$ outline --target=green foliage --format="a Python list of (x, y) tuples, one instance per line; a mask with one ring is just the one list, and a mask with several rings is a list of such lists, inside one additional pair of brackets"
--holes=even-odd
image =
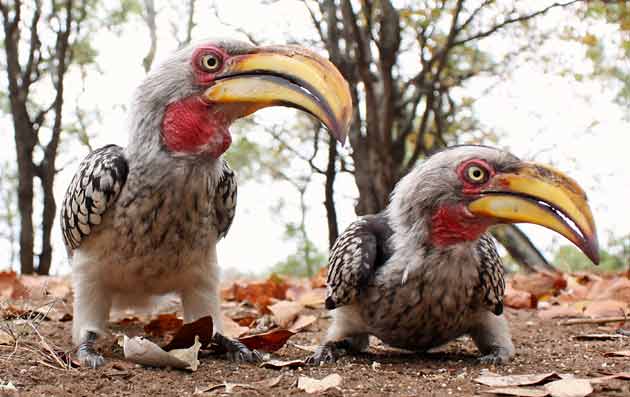
[(93, 46), (91, 37), (85, 36), (78, 39), (72, 45), (72, 51), (73, 59), (74, 63), (80, 66), (85, 66), (94, 63), (98, 54), (97, 50)]
[[(307, 233), (304, 217), (306, 210), (304, 206), (302, 208), (302, 217), (299, 222), (285, 222), (284, 240), (296, 243), (295, 251), (288, 255), (286, 259), (274, 265), (271, 272), (299, 277), (312, 277), (320, 268), (326, 264), (326, 255), (321, 251), (317, 247), (309, 237)], [(275, 212), (279, 213), (282, 208), (286, 204), (281, 199), (274, 207)], [(301, 196), (303, 206), (303, 192)]]
[[(608, 245), (606, 249), (600, 249), (600, 263), (597, 269), (604, 271), (619, 271), (627, 268), (630, 260), (630, 234), (617, 238), (611, 237)], [(579, 249), (572, 245), (564, 245), (559, 247), (554, 256), (553, 262), (555, 266), (564, 271), (594, 270), (594, 266), (590, 261)]]
[(259, 169), (263, 154), (261, 145), (251, 140), (245, 136), (238, 133), (234, 134), (235, 138), (230, 147), (230, 150), (225, 153), (224, 156), (231, 168), (235, 170), (240, 180), (246, 181), (249, 180), (257, 180), (260, 176), (260, 172), (257, 172)]
[[(605, 80), (616, 84), (617, 94), (615, 99), (618, 104), (627, 110), (630, 118), (630, 66), (627, 61), (630, 54), (630, 3), (622, 1), (617, 2), (603, 1), (590, 1), (582, 8), (577, 10), (577, 15), (581, 21), (579, 25), (566, 27), (560, 38), (579, 43), (583, 46), (586, 58), (591, 61), (593, 66), (592, 71), (587, 77)], [(616, 31), (612, 34), (606, 29), (601, 28), (607, 25), (616, 26)], [(581, 74), (575, 74), (576, 81), (582, 81), (585, 76)]]
[(107, 11), (105, 19), (108, 26), (115, 28), (115, 27), (119, 27), (126, 23), (133, 16), (137, 16), (142, 14), (143, 10), (143, 6), (140, 0), (121, 0), (119, 4), (121, 5)]

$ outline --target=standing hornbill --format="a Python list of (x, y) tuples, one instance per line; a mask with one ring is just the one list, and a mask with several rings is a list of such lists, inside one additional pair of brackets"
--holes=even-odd
[(229, 128), (233, 121), (268, 106), (285, 106), (297, 108), (314, 115), (342, 142), (345, 138), (352, 112), (352, 107), (348, 85), (336, 68), (326, 60), (305, 49), (289, 46), (256, 47), (242, 42), (226, 40), (213, 40), (179, 50), (149, 74), (135, 92), (129, 112), (129, 142), (126, 148), (110, 145), (94, 151), (83, 160), (67, 190), (60, 215), (61, 228), (72, 266), (74, 297), (73, 341), (78, 347), (78, 356), (85, 365), (96, 367), (104, 363), (104, 358), (95, 351), (94, 343), (98, 335), (103, 333), (112, 305), (141, 305), (152, 296), (175, 292), (181, 296), (186, 323), (207, 315), (212, 315), (214, 324), (213, 341), (224, 349), (230, 359), (248, 361), (257, 360), (257, 354), (238, 342), (223, 337), (219, 301), (216, 243), (227, 234), (235, 213), (236, 183), (234, 174), (222, 156), (232, 143)]
[(324, 342), (308, 360), (312, 364), (334, 361), (348, 351), (360, 351), (367, 348), (369, 335), (373, 335), (392, 346), (410, 350), (425, 351), (468, 333), (483, 355), (480, 360), (485, 363), (505, 363), (513, 356), (514, 350), (507, 322), (503, 314), (504, 277), (502, 263), (487, 229), (494, 224), (525, 222), (541, 225), (559, 233), (577, 245), (594, 263), (598, 263), (598, 245), (594, 223), (585, 193), (575, 181), (551, 167), (520, 160), (512, 154), (489, 147), (467, 145), (445, 149), (418, 165), (396, 185), (386, 210), (378, 214), (365, 216), (350, 225), (333, 246), (329, 261), (326, 308), (332, 311), (333, 320)]

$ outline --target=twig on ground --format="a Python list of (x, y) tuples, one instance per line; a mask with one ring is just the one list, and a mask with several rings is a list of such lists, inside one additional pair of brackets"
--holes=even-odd
[(590, 324), (603, 324), (615, 322), (624, 322), (628, 321), (628, 316), (618, 316), (616, 317), (607, 317), (591, 319), (587, 318), (581, 319), (570, 319), (559, 323), (560, 325), (569, 326), (567, 325)]

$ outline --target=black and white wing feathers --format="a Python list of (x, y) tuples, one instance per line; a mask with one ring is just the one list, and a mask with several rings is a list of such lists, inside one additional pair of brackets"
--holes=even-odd
[(503, 311), (503, 299), (505, 290), (504, 269), (501, 259), (498, 254), (495, 243), (490, 235), (486, 234), (481, 236), (477, 245), (477, 253), (479, 257), (479, 277), (482, 302), (483, 306), (487, 307), (497, 315), (500, 315)]
[(80, 164), (78, 170), (67, 189), (61, 209), (60, 218), (60, 224), (65, 244), (69, 251), (78, 248), (83, 240), (88, 236), (94, 227), (102, 222), (102, 217), (106, 211), (118, 197), (122, 188), (126, 181), (129, 169), (121, 147), (114, 145), (109, 145), (91, 152)]
[(353, 223), (340, 235), (331, 249), (327, 279), (327, 289), (326, 308), (331, 310), (337, 307), (352, 303), (367, 285), (377, 268), (383, 264), (389, 257), (390, 253), (386, 243), (392, 232), (382, 214), (363, 217)]
[(214, 197), (214, 201), (215, 215), (214, 220), (218, 235), (218, 239), (225, 237), (233, 221), (235, 214), (237, 195), (237, 186), (235, 174), (226, 161), (223, 161), (223, 171), (216, 189), (216, 193)]

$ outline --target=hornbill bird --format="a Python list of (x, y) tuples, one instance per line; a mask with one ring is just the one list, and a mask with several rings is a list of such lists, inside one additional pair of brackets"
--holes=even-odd
[(325, 306), (332, 311), (333, 320), (323, 343), (307, 360), (311, 364), (333, 362), (344, 353), (366, 350), (369, 334), (394, 347), (423, 352), (466, 334), (470, 335), (483, 356), (479, 360), (484, 363), (505, 363), (514, 355), (514, 349), (507, 322), (503, 314), (503, 299), (505, 284), (501, 260), (487, 229), (494, 224), (525, 222), (541, 225), (559, 233), (574, 243), (597, 265), (599, 258), (595, 226), (585, 193), (575, 181), (551, 167), (521, 160), (510, 153), (485, 146), (466, 145), (449, 148), (431, 156), (399, 181), (385, 210), (378, 214), (364, 216), (352, 223), (336, 241), (330, 254)]
[(90, 367), (101, 366), (105, 361), (94, 348), (95, 339), (103, 333), (112, 306), (144, 305), (153, 296), (176, 292), (181, 298), (186, 323), (211, 314), (214, 324), (213, 339), (233, 360), (254, 361), (259, 355), (239, 343), (223, 336), (219, 300), (216, 243), (227, 234), (235, 213), (236, 187), (235, 175), (222, 156), (232, 143), (229, 128), (233, 121), (268, 106), (286, 106), (300, 109), (317, 117), (338, 140), (344, 141), (352, 113), (352, 106), (348, 84), (330, 62), (305, 49), (291, 46), (269, 46), (257, 47), (242, 42), (218, 39), (186, 47), (176, 52), (151, 72), (136, 90), (129, 111), (129, 140), (126, 148), (110, 145), (91, 152), (81, 163), (67, 190), (60, 215), (61, 230), (71, 263), (74, 292), (73, 338), (81, 362)]

